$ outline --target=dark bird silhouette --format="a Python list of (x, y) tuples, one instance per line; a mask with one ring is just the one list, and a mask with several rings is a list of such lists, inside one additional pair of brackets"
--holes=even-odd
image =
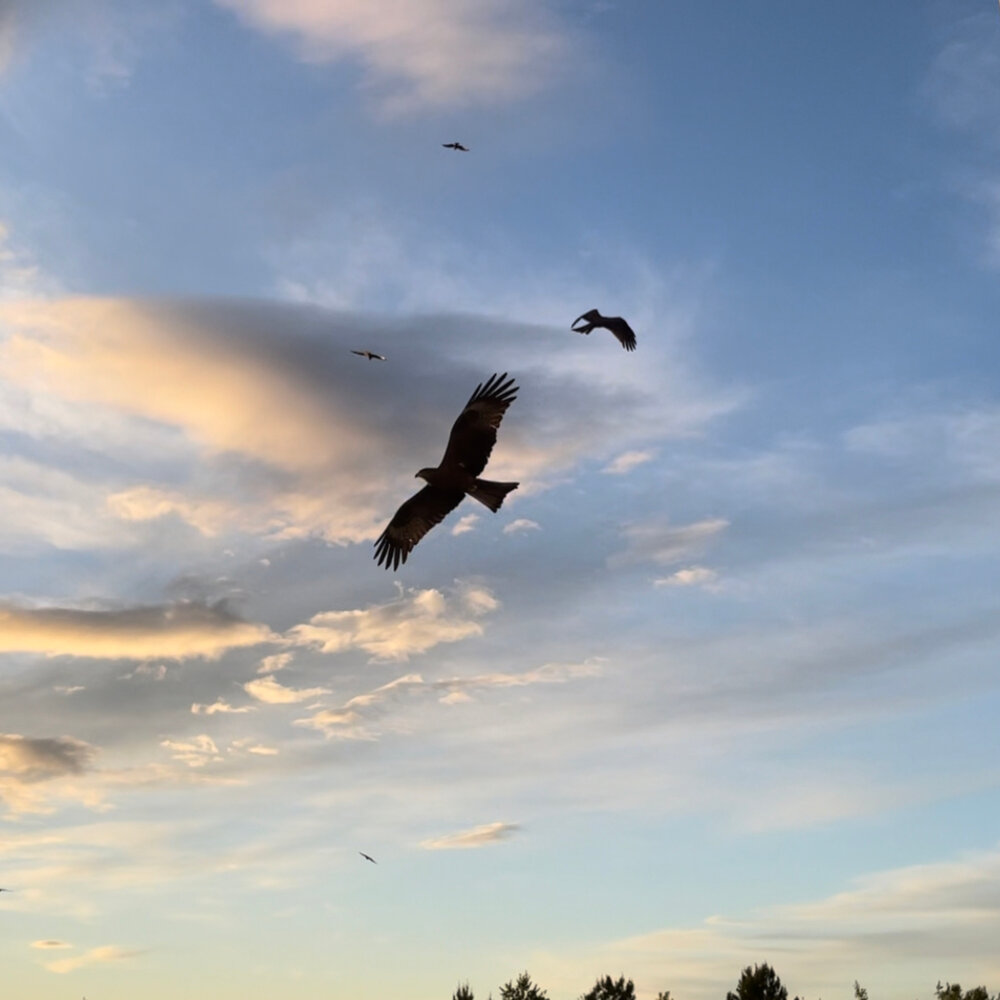
[(443, 143), (442, 147), (458, 151), (469, 151), (468, 147), (466, 147), (461, 143), (459, 142)]
[(374, 864), (378, 864), (377, 863), (374, 858), (367, 854), (363, 852), (359, 851), (359, 854), (366, 860)]
[(387, 361), (386, 357), (376, 353), (366, 350), (356, 350), (352, 349), (350, 353), (372, 360)]
[[(609, 330), (618, 340), (626, 351), (634, 351), (636, 347), (636, 335), (627, 322), (621, 317), (604, 316), (595, 308), (579, 316), (570, 327), (576, 332), (589, 335), (594, 328), (604, 328)], [(582, 321), (586, 321), (582, 327), (576, 326)]]
[(429, 484), (401, 505), (382, 534), (375, 543), (375, 557), (378, 564), (396, 570), (423, 536), (457, 506), (467, 494), (495, 512), (499, 510), (507, 494), (518, 487), (518, 482), (496, 482), (477, 478), (486, 465), (496, 440), (498, 428), (505, 412), (519, 389), (506, 374), (495, 374), (477, 387), (452, 427), (446, 450), (438, 467), (423, 468), (415, 475)]

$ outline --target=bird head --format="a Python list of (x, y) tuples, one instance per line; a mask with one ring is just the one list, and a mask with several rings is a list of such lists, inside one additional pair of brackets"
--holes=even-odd
[(415, 478), (420, 478), (426, 481), (430, 482), (430, 476), (434, 470), (428, 467), (424, 467), (415, 474)]

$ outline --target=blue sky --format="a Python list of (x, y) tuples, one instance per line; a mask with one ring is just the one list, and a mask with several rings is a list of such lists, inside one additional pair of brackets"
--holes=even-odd
[[(1000, 263), (1000, 10), (978, 1), (702, 4), (629, 0), (73, 0), (0, 1), (0, 886), (0, 952), (10, 995), (38, 998), (448, 996), (461, 979), (483, 997), (526, 967), (555, 1000), (576, 998), (604, 973), (634, 977), (640, 997), (719, 998), (748, 963), (769, 961), (798, 996), (849, 997), (856, 978), (877, 998), (928, 996), (939, 979), (1000, 988), (1000, 807), (997, 567)], [(522, 483), (496, 516), (465, 501), (392, 575), (374, 564), (371, 547), (478, 382), (504, 370), (521, 385), (490, 461), (490, 475)], [(606, 331), (577, 337), (569, 323), (593, 306), (633, 324), (639, 349), (626, 354)], [(352, 347), (385, 353), (384, 365), (350, 355)]]

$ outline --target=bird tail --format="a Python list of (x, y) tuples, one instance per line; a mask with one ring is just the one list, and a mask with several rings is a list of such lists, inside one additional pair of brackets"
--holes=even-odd
[(519, 482), (497, 482), (477, 478), (473, 487), (468, 494), (495, 512), (500, 509), (507, 494), (519, 486)]

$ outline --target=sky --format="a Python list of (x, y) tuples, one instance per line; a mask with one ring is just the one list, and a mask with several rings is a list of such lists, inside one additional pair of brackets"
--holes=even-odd
[[(1000, 990), (1000, 608), (995, 590), (1000, 542), (1000, 9), (985, 0), (775, 0), (747, 5), (698, 0), (0, 0), (0, 887), (0, 950), (5, 996), (53, 1000), (447, 997), (466, 980), (481, 999), (525, 968), (554, 1000), (574, 1000), (604, 974), (631, 976), (640, 998), (719, 999), (749, 963), (770, 961), (793, 995), (849, 999), (856, 979), (878, 1000), (929, 998), (938, 979)], [(443, 450), (451, 424), (475, 387), (496, 371), (518, 380), (487, 474), (521, 483), (496, 515), (469, 499), (424, 538), (396, 574), (374, 564), (372, 542)], [(631, 322), (639, 349), (626, 353), (607, 331), (573, 334), (572, 319), (593, 307)]]

